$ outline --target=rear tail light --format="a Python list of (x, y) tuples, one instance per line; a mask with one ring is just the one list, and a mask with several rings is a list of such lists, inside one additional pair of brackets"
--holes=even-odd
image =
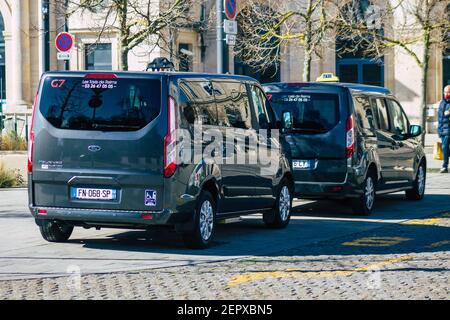
[(355, 134), (353, 114), (347, 119), (346, 128), (346, 157), (349, 158), (354, 154), (355, 150)]
[(38, 215), (47, 215), (48, 211), (43, 209), (38, 209)]
[(168, 133), (164, 139), (164, 176), (168, 178), (172, 176), (175, 172), (177, 167), (176, 157), (177, 153), (176, 140), (176, 136), (175, 132), (176, 128), (176, 107), (174, 98), (169, 96), (168, 101)]
[(34, 122), (37, 105), (38, 93), (37, 93), (35, 97), (32, 109), (32, 114), (30, 130), (28, 140), (28, 173), (31, 173), (33, 169), (33, 162), (34, 142)]
[(119, 77), (115, 74), (105, 73), (89, 73), (84, 76), (84, 78), (89, 79), (116, 79)]
[(153, 214), (141, 214), (141, 218), (144, 219), (149, 219), (147, 220), (153, 219)]
[(330, 191), (334, 193), (338, 193), (342, 191), (343, 191), (343, 187), (341, 186), (334, 186), (330, 188)]

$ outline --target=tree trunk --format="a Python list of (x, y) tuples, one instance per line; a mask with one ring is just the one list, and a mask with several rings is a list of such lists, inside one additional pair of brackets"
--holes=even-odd
[(122, 0), (118, 9), (119, 11), (118, 17), (119, 15), (120, 35), (120, 39), (121, 45), (119, 59), (119, 66), (120, 70), (127, 71), (128, 69), (128, 54), (129, 52), (128, 41), (130, 34), (127, 24), (127, 19), (128, 5), (127, 0)]
[(128, 71), (128, 55), (129, 51), (127, 47), (123, 47), (125, 46), (123, 44), (120, 53), (119, 60), (120, 70), (124, 71)]
[(306, 17), (306, 21), (305, 32), (306, 30), (304, 41), (304, 56), (303, 75), (302, 77), (304, 82), (310, 82), (311, 72), (312, 51), (311, 49), (312, 45), (313, 25), (312, 19), (313, 13), (312, 4), (312, 0), (308, 0), (307, 8), (305, 13)]
[(308, 47), (309, 46), (306, 46), (304, 52), (304, 56), (303, 73), (302, 78), (304, 82), (310, 82), (311, 74), (311, 66), (312, 56), (311, 52)]
[(425, 146), (425, 135), (427, 132), (426, 124), (427, 112), (427, 101), (428, 103), (427, 95), (428, 83), (427, 83), (429, 64), (430, 40), (430, 30), (424, 30), (424, 48), (422, 64), (421, 69), (422, 73), (421, 86), (421, 119), (421, 124), (423, 129), (422, 138), (422, 145)]
[(428, 85), (427, 87), (428, 67), (428, 63), (424, 63), (422, 69), (421, 90), (421, 106), (422, 110), (421, 117), (421, 125), (423, 129), (422, 138), (422, 144), (424, 147), (425, 143), (425, 135), (427, 132), (426, 124), (427, 110), (427, 91)]

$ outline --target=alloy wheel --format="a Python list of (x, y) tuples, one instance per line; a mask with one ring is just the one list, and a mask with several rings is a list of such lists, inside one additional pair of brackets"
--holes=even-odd
[(212, 205), (209, 200), (205, 200), (202, 204), (200, 211), (200, 232), (201, 236), (204, 241), (208, 241), (212, 235), (214, 222), (214, 214)]
[(368, 176), (366, 180), (366, 184), (364, 192), (365, 192), (366, 207), (370, 210), (371, 210), (374, 203), (375, 195), (375, 188), (373, 180), (371, 176)]
[(283, 187), (280, 194), (279, 203), (279, 210), (282, 221), (286, 221), (288, 219), (290, 212), (291, 202), (291, 198), (289, 190), (287, 186), (283, 186)]
[(424, 192), (425, 188), (425, 171), (423, 165), (421, 165), (418, 170), (417, 179), (418, 194), (419, 193), (421, 196)]

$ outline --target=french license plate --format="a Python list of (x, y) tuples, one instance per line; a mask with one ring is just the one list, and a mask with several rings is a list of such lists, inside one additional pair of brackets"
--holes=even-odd
[(293, 160), (292, 165), (293, 163), (293, 169), (299, 169), (304, 170), (313, 169), (315, 161), (313, 160)]
[(73, 199), (88, 200), (102, 200), (106, 201), (111, 200), (116, 200), (117, 198), (117, 190), (111, 189), (86, 188), (71, 188), (71, 198)]

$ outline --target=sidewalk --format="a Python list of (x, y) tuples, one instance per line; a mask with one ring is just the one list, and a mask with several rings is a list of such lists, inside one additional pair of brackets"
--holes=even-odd
[(427, 165), (428, 169), (440, 169), (442, 166), (442, 161), (438, 160), (434, 160), (433, 155), (433, 148), (435, 143), (440, 140), (437, 134), (426, 134), (425, 139), (425, 150), (427, 161)]

